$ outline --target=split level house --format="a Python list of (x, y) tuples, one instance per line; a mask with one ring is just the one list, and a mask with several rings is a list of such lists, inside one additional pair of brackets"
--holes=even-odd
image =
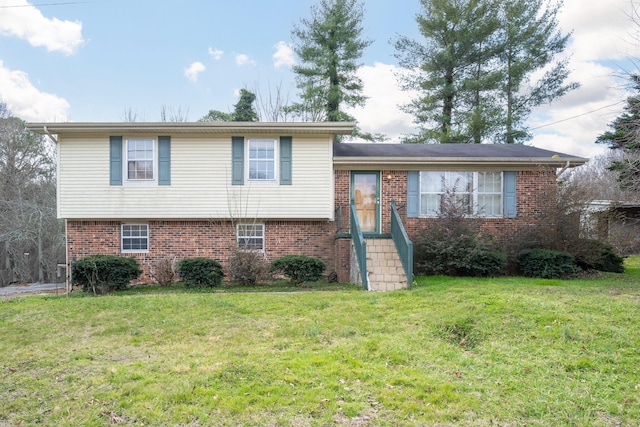
[(165, 258), (211, 257), (225, 265), (232, 249), (261, 251), (269, 262), (288, 254), (303, 254), (321, 258), (340, 281), (359, 283), (368, 290), (389, 290), (407, 287), (412, 281), (412, 241), (428, 221), (437, 221), (447, 186), (455, 182), (457, 194), (468, 206), (468, 214), (480, 219), (484, 228), (502, 239), (545, 219), (542, 202), (555, 187), (557, 169), (582, 165), (587, 159), (521, 145), (335, 143), (336, 136), (352, 134), (354, 123), (267, 123), (263, 122), (201, 123), (30, 123), (30, 130), (50, 136), (57, 145), (57, 214), (66, 223), (67, 265), (88, 255), (103, 254), (135, 257), (143, 268), (142, 282), (153, 282), (155, 263)]

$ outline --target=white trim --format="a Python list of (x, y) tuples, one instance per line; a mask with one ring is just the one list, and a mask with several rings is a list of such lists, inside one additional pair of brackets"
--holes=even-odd
[[(470, 195), (471, 211), (470, 216), (476, 216), (482, 218), (504, 218), (504, 171), (482, 171), (434, 170), (422, 170), (419, 174), (419, 188), (418, 193), (419, 213), (419, 217), (424, 218), (437, 218), (442, 212), (432, 213), (422, 213), (422, 197), (428, 195), (444, 195), (446, 190), (437, 192), (423, 191), (423, 182), (422, 177), (424, 173), (441, 173), (445, 181), (445, 187), (450, 189), (450, 173), (472, 173), (472, 187), (470, 191), (460, 191), (459, 194)], [(483, 214), (482, 209), (478, 203), (478, 181), (480, 172), (485, 173), (498, 172), (500, 177), (500, 192), (483, 192), (482, 195), (500, 195), (499, 207), (501, 212), (497, 215), (489, 215)]]
[[(153, 185), (158, 183), (158, 169), (157, 146), (157, 139), (152, 137), (135, 137), (131, 138), (124, 138), (123, 143), (123, 183), (127, 185)], [(152, 152), (151, 156), (153, 177), (150, 179), (137, 179), (129, 178), (129, 142), (140, 141), (151, 142), (152, 146)], [(131, 161), (135, 161), (137, 159), (131, 159)]]
[[(265, 234), (265, 225), (262, 223), (240, 223), (236, 225), (236, 243), (239, 248), (245, 250), (263, 252), (265, 251), (265, 245), (266, 241)], [(240, 227), (259, 227), (260, 235), (250, 234), (246, 234), (240, 235)], [(252, 248), (247, 248), (246, 246), (248, 239), (262, 239), (262, 247), (258, 249)], [(240, 241), (242, 239), (246, 239), (244, 246), (241, 246)]]
[[(246, 164), (245, 171), (245, 178), (247, 182), (256, 183), (279, 183), (279, 140), (275, 138), (251, 138), (246, 140), (245, 155), (245, 160)], [(251, 163), (252, 159), (250, 157), (251, 147), (252, 142), (273, 142), (273, 178), (266, 179), (252, 178), (250, 177)], [(270, 159), (253, 159), (255, 161), (267, 161)]]
[[(149, 253), (150, 240), (149, 225), (145, 223), (121, 223), (121, 253)], [(124, 249), (125, 232), (124, 229), (126, 227), (130, 227), (133, 226), (140, 226), (140, 227), (144, 226), (146, 229), (146, 236), (126, 236), (126, 238), (131, 239), (138, 238), (142, 239), (142, 238), (146, 239), (146, 249)]]

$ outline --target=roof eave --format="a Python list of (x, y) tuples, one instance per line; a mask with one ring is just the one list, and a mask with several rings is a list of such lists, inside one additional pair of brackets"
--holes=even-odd
[(112, 122), (108, 123), (88, 122), (76, 123), (72, 122), (58, 123), (27, 123), (27, 128), (37, 133), (44, 134), (70, 135), (123, 133), (130, 134), (155, 133), (186, 134), (221, 134), (238, 133), (247, 134), (270, 133), (289, 134), (293, 135), (300, 134), (318, 134), (347, 135), (352, 133), (355, 126), (353, 122), (214, 122), (210, 123), (188, 122)]
[(367, 166), (371, 165), (390, 166), (407, 168), (429, 166), (475, 166), (482, 164), (487, 166), (522, 167), (531, 168), (531, 166), (544, 166), (557, 168), (568, 167), (574, 167), (582, 165), (586, 163), (589, 159), (578, 157), (540, 158), (533, 157), (529, 158), (482, 157), (412, 157), (408, 158), (394, 157), (334, 157), (333, 162), (335, 166)]

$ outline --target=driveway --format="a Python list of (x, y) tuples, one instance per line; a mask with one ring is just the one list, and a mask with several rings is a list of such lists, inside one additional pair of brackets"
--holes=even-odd
[(65, 293), (65, 283), (34, 283), (32, 284), (13, 285), (5, 287), (0, 287), (0, 297), (4, 298), (9, 297), (24, 295), (40, 294), (45, 293), (49, 294), (54, 293)]

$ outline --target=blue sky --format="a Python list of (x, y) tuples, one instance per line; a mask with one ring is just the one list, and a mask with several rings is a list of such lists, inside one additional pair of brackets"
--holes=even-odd
[[(121, 121), (128, 108), (145, 121), (159, 121), (161, 108), (188, 110), (188, 120), (195, 121), (212, 109), (231, 111), (239, 88), (257, 89), (265, 96), (279, 85), (291, 100), (296, 96), (290, 47), (292, 26), (308, 15), (313, 0), (246, 0), (226, 1), (184, 0), (180, 1), (122, 0), (81, 1), (65, 0), (0, 0), (0, 97), (15, 114), (28, 121)], [(592, 156), (605, 150), (592, 142), (620, 112), (625, 94), (615, 74), (630, 66), (629, 57), (637, 57), (638, 46), (625, 42), (636, 29), (627, 16), (631, 12), (629, 0), (592, 1), (566, 0), (559, 23), (565, 31), (574, 30), (572, 41), (567, 52), (571, 53), (572, 79), (581, 83), (583, 87), (550, 106), (540, 108), (528, 123), (532, 127), (542, 126), (530, 144), (582, 156)], [(399, 111), (398, 105), (407, 101), (409, 95), (398, 90), (394, 75), (398, 67), (390, 40), (400, 34), (420, 39), (414, 17), (420, 10), (419, 0), (382, 1), (365, 0), (365, 37), (374, 40), (363, 56), (361, 74), (369, 100), (366, 107), (352, 112), (366, 131), (386, 133), (394, 143), (402, 135), (413, 131), (412, 118)]]

